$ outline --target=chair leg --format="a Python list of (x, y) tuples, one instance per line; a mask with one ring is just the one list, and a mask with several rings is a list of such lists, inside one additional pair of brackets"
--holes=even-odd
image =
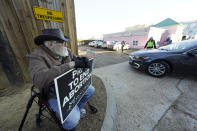
[(88, 102), (88, 105), (93, 114), (97, 113), (98, 111), (96, 107), (90, 104), (92, 103)]
[(33, 101), (35, 98), (36, 97), (39, 95), (35, 94), (31, 96), (29, 100), (27, 105), (26, 106), (26, 110), (20, 125), (18, 131), (22, 131), (23, 126), (25, 121), (30, 108), (31, 108)]
[(36, 114), (36, 125), (41, 128), (42, 126), (42, 119), (41, 121), (42, 109), (43, 105), (39, 102), (39, 112), (40, 113)]

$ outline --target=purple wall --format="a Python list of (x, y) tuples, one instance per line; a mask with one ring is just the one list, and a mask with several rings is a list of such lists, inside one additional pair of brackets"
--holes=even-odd
[[(129, 44), (131, 48), (144, 48), (145, 45), (148, 37), (148, 35), (143, 35), (145, 36), (137, 36), (123, 37), (109, 38), (104, 38), (104, 41), (119, 41), (120, 42), (124, 40)], [(133, 41), (138, 41), (138, 46), (133, 46)]]
[(167, 29), (162, 35), (160, 41), (160, 47), (165, 40), (166, 40), (169, 35), (174, 34), (176, 33), (177, 27), (178, 26), (173, 26), (165, 28)]
[(161, 37), (159, 46), (160, 46), (164, 45), (162, 44), (167, 38), (170, 34), (168, 30), (166, 30), (162, 35)]

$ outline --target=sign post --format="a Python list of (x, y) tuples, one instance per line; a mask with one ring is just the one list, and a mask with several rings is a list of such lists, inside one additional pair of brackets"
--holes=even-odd
[[(91, 75), (92, 69), (93, 68), (88, 68), (84, 69), (78, 68), (80, 69), (72, 69), (65, 73), (61, 75), (54, 79), (56, 94), (58, 102), (59, 109), (61, 121), (63, 124), (69, 114), (75, 106), (76, 106), (83, 96), (91, 83), (92, 79), (92, 73)], [(92, 67), (93, 60), (92, 58), (90, 61)]]

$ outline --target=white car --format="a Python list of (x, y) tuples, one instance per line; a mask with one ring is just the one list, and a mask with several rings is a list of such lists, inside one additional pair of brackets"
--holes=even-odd
[(102, 48), (103, 42), (101, 41), (97, 41), (97, 48)]
[[(119, 49), (120, 51), (122, 47), (121, 42), (116, 42), (116, 44), (114, 44), (113, 49), (114, 50), (118, 51)], [(130, 49), (130, 45), (126, 43), (123, 49), (125, 50)]]
[(103, 43), (101, 47), (102, 48), (107, 49), (107, 42), (106, 41), (104, 42)]
[(96, 43), (96, 41), (93, 41), (88, 44), (88, 45), (92, 47), (94, 47), (94, 46)]
[(114, 46), (116, 42), (114, 41), (107, 41), (107, 48), (111, 50), (113, 50), (113, 46)]

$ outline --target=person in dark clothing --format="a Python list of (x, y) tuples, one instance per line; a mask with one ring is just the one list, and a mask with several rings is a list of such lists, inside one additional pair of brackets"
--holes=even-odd
[(122, 41), (121, 44), (121, 48), (123, 54), (124, 51), (125, 41)]
[[(39, 46), (32, 53), (27, 56), (29, 60), (29, 69), (31, 77), (32, 77), (33, 83), (35, 85), (47, 96), (48, 100), (49, 106), (52, 110), (58, 114), (60, 114), (53, 80), (58, 76), (72, 69), (77, 68), (90, 68), (89, 59), (85, 57), (79, 57), (75, 56), (72, 52), (67, 46), (67, 43), (71, 40), (66, 36), (65, 36), (61, 30), (62, 29), (44, 29), (41, 35), (37, 36), (34, 40), (35, 44)], [(70, 131), (76, 131), (76, 128), (75, 128), (78, 124), (80, 119), (85, 116), (86, 111), (85, 111), (84, 107), (88, 100), (90, 99), (94, 92), (95, 89), (91, 84), (86, 91), (84, 95), (77, 105), (73, 108), (69, 115), (66, 119), (62, 125), (63, 128)]]
[(148, 49), (152, 48), (156, 48), (155, 39), (154, 41), (153, 37), (150, 37), (150, 38), (147, 42), (144, 48), (148, 48)]
[(184, 37), (183, 35), (182, 40), (182, 41), (187, 40), (185, 35)]

